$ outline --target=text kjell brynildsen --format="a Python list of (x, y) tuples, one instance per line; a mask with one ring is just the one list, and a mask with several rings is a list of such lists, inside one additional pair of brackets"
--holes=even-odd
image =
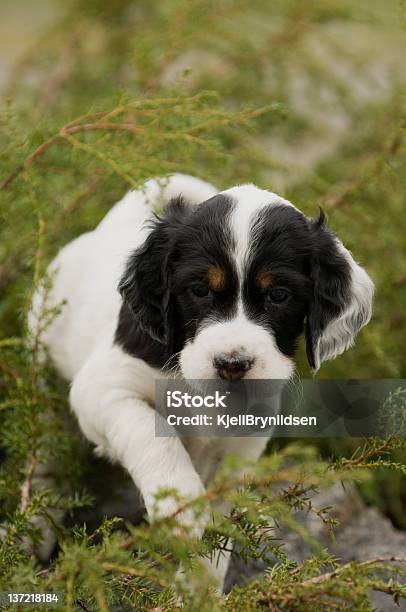
[[(231, 427), (252, 427), (256, 429), (265, 429), (280, 426), (302, 426), (317, 427), (317, 418), (314, 416), (300, 416), (289, 414), (281, 414), (262, 416), (247, 413), (232, 415), (227, 413), (212, 415), (203, 413), (199, 413), (192, 415), (179, 415), (172, 413), (167, 413), (166, 418), (168, 425), (178, 427), (199, 427), (204, 426), (228, 429)], [(167, 410), (174, 408), (190, 408), (227, 409), (227, 400), (228, 392), (222, 395), (217, 391), (212, 395), (192, 395), (188, 393), (180, 391), (167, 391), (166, 402), (166, 406)]]

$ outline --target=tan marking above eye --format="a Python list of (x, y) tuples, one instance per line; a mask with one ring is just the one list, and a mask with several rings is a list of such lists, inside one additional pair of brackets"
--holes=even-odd
[(265, 291), (271, 287), (272, 287), (274, 282), (272, 274), (268, 271), (265, 271), (261, 272), (257, 275), (256, 280), (258, 286), (261, 290)]
[(220, 266), (211, 266), (208, 270), (206, 276), (209, 286), (212, 291), (219, 291), (224, 290), (226, 277), (225, 272)]

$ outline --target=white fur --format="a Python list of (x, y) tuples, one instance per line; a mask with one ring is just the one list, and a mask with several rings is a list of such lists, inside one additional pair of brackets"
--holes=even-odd
[(252, 184), (244, 185), (233, 187), (222, 192), (221, 193), (232, 198), (235, 201), (236, 205), (233, 211), (231, 222), (233, 237), (236, 243), (236, 251), (235, 255), (237, 264), (241, 272), (249, 249), (249, 237), (252, 224), (256, 214), (263, 208), (269, 205), (288, 205), (294, 207), (290, 202), (272, 192), (261, 189)]
[(322, 362), (336, 357), (353, 345), (356, 334), (361, 328), (369, 322), (372, 312), (372, 305), (374, 290), (374, 285), (367, 273), (360, 265), (356, 263), (351, 254), (344, 246), (340, 240), (336, 239), (336, 243), (339, 250), (345, 257), (349, 264), (351, 269), (351, 299), (350, 303), (341, 315), (337, 318), (331, 321), (326, 327), (322, 335), (318, 340), (314, 352), (315, 366), (314, 371), (317, 372)]
[(181, 353), (180, 363), (183, 376), (187, 379), (207, 379), (216, 377), (216, 371), (213, 365), (213, 359), (219, 352), (230, 353), (237, 350), (247, 354), (255, 359), (253, 366), (244, 378), (257, 379), (284, 379), (289, 378), (293, 371), (293, 362), (279, 351), (273, 338), (264, 328), (250, 321), (240, 309), (235, 318), (229, 321), (214, 323), (203, 327), (192, 342), (188, 343)]

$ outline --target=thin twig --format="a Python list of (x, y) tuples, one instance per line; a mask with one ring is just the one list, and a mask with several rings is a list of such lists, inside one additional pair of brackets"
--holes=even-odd
[[(26, 475), (21, 487), (20, 498), (20, 510), (24, 513), (27, 509), (30, 501), (32, 482), (38, 464), (37, 453), (37, 439), (38, 435), (35, 421), (30, 424), (32, 428), (31, 435), (31, 452), (26, 467)], [(32, 402), (36, 404), (38, 400), (38, 382), (39, 352), (41, 328), (38, 324), (33, 340), (31, 371), (31, 395)], [(35, 257), (34, 275), (33, 284), (34, 290), (37, 289), (40, 281), (43, 243), (45, 226), (43, 220), (39, 217), (38, 226), (39, 224), (38, 235), (38, 246)]]
[[(26, 170), (40, 157), (49, 149), (58, 142), (66, 140), (71, 141), (71, 137), (78, 133), (101, 130), (102, 131), (116, 131), (125, 132), (138, 135), (139, 134), (145, 132), (145, 128), (128, 122), (122, 122), (100, 121), (81, 123), (76, 119), (60, 129), (55, 135), (40, 145), (7, 177), (0, 184), (0, 190), (7, 189), (21, 172)], [(249, 111), (245, 111), (236, 116), (211, 119), (203, 122), (189, 129), (187, 133), (155, 131), (155, 135), (163, 139), (171, 140), (182, 139), (199, 144), (208, 144), (205, 140), (193, 134), (205, 130), (213, 125), (217, 126), (234, 124), (241, 120), (258, 117), (265, 113), (276, 109), (275, 105), (268, 105), (268, 106)], [(112, 116), (117, 113), (113, 111), (102, 113), (101, 117)], [(120, 112), (128, 107), (120, 107)]]
[(147, 569), (143, 570), (120, 564), (105, 562), (101, 564), (103, 568), (106, 572), (115, 572), (126, 575), (134, 577), (143, 578), (152, 578), (162, 586), (165, 587), (170, 587), (170, 582), (163, 578), (158, 575), (151, 574), (151, 570)]
[(26, 476), (21, 487), (21, 491), (20, 496), (21, 499), (20, 504), (20, 508), (21, 512), (25, 512), (27, 509), (29, 504), (31, 492), (32, 481), (38, 462), (37, 463), (36, 453), (33, 451), (28, 464), (26, 468)]
[[(354, 561), (352, 561), (342, 565), (334, 570), (309, 579), (301, 582), (301, 586), (306, 586), (312, 584), (318, 584), (327, 580), (330, 580), (336, 577), (354, 564)], [(377, 557), (360, 562), (356, 562), (358, 567), (366, 567), (380, 563), (393, 562), (406, 563), (406, 557), (390, 556), (380, 556), (382, 557)]]
[(378, 455), (383, 452), (386, 452), (389, 448), (391, 443), (395, 438), (394, 434), (379, 446), (371, 449), (364, 454), (362, 454), (356, 459), (352, 459), (346, 460), (340, 465), (340, 469), (344, 469), (347, 470), (364, 465), (367, 460), (372, 458)]

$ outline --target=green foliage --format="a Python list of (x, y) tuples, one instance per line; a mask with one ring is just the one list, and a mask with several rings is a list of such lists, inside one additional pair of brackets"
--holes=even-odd
[[(65, 2), (65, 13), (14, 71), (0, 119), (0, 412), (1, 446), (7, 457), (0, 467), (0, 590), (59, 590), (68, 609), (117, 609), (258, 610), (370, 609), (368, 589), (378, 589), (399, 598), (406, 596), (400, 560), (375, 560), (341, 566), (316, 544), (292, 516), (297, 508), (316, 513), (329, 529), (335, 525), (328, 511), (315, 510), (308, 493), (339, 481), (356, 480), (366, 499), (384, 509), (399, 525), (405, 527), (405, 448), (398, 440), (346, 441), (319, 444), (324, 460), (318, 456), (312, 443), (288, 444), (252, 467), (249, 481), (235, 482), (232, 474), (239, 462), (229, 457), (209, 491), (187, 508), (198, 514), (207, 509), (207, 502), (228, 499), (234, 508), (226, 518), (217, 510), (202, 542), (195, 540), (190, 529), (176, 525), (176, 515), (150, 525), (128, 526), (119, 520), (107, 520), (92, 534), (85, 526), (63, 527), (57, 517), (92, 502), (86, 463), (87, 447), (69, 416), (66, 386), (42, 357), (41, 334), (32, 339), (26, 331), (26, 317), (33, 289), (44, 276), (47, 263), (62, 245), (95, 225), (127, 189), (141, 185), (147, 177), (178, 171), (195, 174), (223, 187), (246, 180), (284, 194), (310, 215), (322, 204), (332, 225), (369, 271), (377, 286), (374, 320), (361, 335), (354, 349), (323, 368), (323, 377), (404, 377), (404, 255), (405, 217), (403, 213), (405, 162), (401, 133), (404, 122), (401, 104), (402, 72), (395, 52), (400, 39), (398, 3), (333, 1), (317, 1), (165, 0), (158, 3), (115, 0), (102, 5), (92, 0)], [(222, 598), (210, 587), (201, 559), (229, 547), (231, 539), (237, 541), (240, 556), (266, 558), (275, 562), (268, 574)], [(300, 566), (292, 562), (275, 536), (273, 520), (310, 541), (315, 553)], [(33, 553), (40, 549), (44, 523), (56, 531), (61, 549), (51, 565), (42, 568)], [(394, 60), (378, 66), (377, 83), (384, 78), (384, 95), (370, 97), (375, 82), (368, 72), (372, 47), (383, 48)], [(40, 484), (37, 470), (51, 464), (53, 485)], [(42, 312), (42, 331), (59, 312)], [(309, 374), (302, 353), (299, 370)], [(315, 148), (323, 152), (311, 163)], [(178, 498), (180, 513), (187, 502)], [(34, 67), (37, 80), (29, 79)], [(184, 574), (176, 573), (181, 562)]]

